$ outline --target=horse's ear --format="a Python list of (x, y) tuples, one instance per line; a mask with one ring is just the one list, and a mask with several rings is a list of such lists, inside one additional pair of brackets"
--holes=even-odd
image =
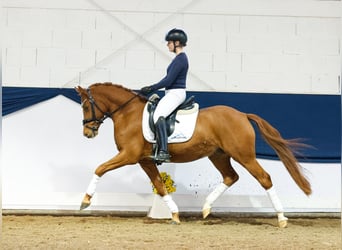
[(76, 88), (75, 86), (75, 89), (78, 93), (80, 95), (85, 92), (84, 91), (84, 90), (81, 86), (77, 86)]

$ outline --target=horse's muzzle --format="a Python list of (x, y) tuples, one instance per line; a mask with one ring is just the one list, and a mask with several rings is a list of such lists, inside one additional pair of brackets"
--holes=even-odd
[(93, 138), (97, 136), (98, 134), (98, 127), (93, 126), (93, 127), (88, 126), (84, 126), (83, 133), (84, 136), (88, 138)]

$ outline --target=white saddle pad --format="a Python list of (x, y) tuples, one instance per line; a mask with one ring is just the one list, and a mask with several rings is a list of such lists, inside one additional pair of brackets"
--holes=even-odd
[[(193, 109), (189, 110), (181, 110), (177, 112), (174, 132), (168, 137), (168, 143), (179, 143), (187, 141), (192, 137), (195, 127), (199, 110), (199, 106), (196, 102)], [(147, 110), (147, 104), (146, 104), (143, 112), (143, 116), (142, 125), (144, 138), (150, 143), (154, 143), (156, 142), (154, 134), (150, 128), (149, 123), (149, 114)]]

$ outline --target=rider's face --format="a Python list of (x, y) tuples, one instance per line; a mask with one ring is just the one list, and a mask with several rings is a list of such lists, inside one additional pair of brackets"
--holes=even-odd
[(180, 42), (179, 44), (179, 41), (174, 41), (176, 42), (170, 41), (167, 42), (167, 47), (168, 47), (170, 52), (174, 52), (174, 48), (176, 46), (174, 45), (179, 46)]
[(167, 46), (170, 52), (173, 52), (174, 50), (174, 42), (172, 41), (168, 41), (167, 44)]

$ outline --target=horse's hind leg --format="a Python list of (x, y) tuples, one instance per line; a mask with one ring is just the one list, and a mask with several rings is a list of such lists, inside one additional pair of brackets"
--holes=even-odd
[(205, 218), (210, 214), (212, 205), (227, 189), (229, 187), (235, 183), (238, 180), (239, 176), (231, 166), (230, 157), (220, 150), (217, 150), (214, 154), (209, 157), (209, 158), (214, 165), (219, 171), (221, 174), (223, 178), (223, 182), (218, 185), (207, 197), (204, 205), (202, 210), (203, 218)]
[(257, 161), (255, 157), (247, 161), (242, 161), (236, 160), (242, 165), (253, 175), (266, 191), (268, 196), (271, 201), (274, 208), (277, 213), (278, 217), (278, 225), (282, 228), (287, 226), (287, 220), (288, 220), (284, 215), (284, 210), (279, 198), (278, 197), (272, 183), (270, 175), (263, 169)]

